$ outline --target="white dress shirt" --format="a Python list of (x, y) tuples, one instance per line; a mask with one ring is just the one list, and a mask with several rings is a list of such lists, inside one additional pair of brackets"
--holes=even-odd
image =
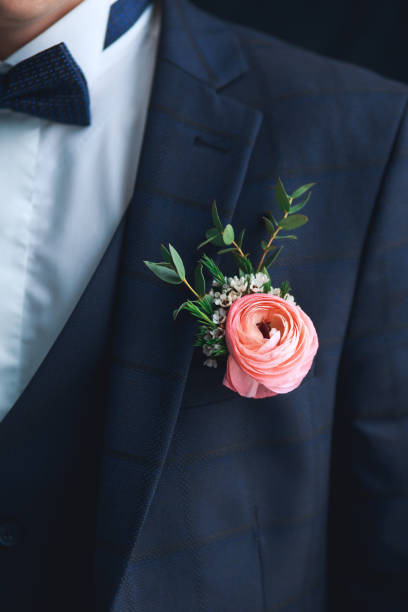
[(129, 203), (135, 182), (155, 66), (160, 26), (159, 14), (149, 6), (130, 29), (103, 51), (103, 46), (111, 0), (85, 0), (63, 18), (0, 64), (0, 71), (4, 73), (17, 63), (53, 45), (64, 42), (86, 77), (90, 94), (92, 121), (90, 128), (55, 123), (4, 109), (0, 111), (0, 421), (8, 413), (33, 376), (64, 326), (98, 265)]

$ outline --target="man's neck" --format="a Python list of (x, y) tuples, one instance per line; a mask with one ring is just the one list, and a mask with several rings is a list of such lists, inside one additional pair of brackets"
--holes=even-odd
[(5, 15), (0, 12), (0, 60), (3, 60), (32, 40), (59, 20), (84, 0), (67, 0), (63, 2), (56, 3), (52, 6), (38, 15), (31, 16), (26, 19), (18, 18), (12, 15)]

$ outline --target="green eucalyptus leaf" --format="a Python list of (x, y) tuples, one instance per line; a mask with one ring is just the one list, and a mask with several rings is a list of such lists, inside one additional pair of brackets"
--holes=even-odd
[(283, 248), (283, 246), (279, 248), (274, 252), (274, 253), (265, 259), (264, 264), (263, 264), (266, 269), (273, 263), (275, 262), (280, 253)]
[(264, 216), (271, 220), (274, 224), (276, 228), (278, 225), (278, 223), (276, 219), (272, 213), (271, 211), (267, 211)]
[(310, 183), (302, 186), (295, 190), (291, 196), (293, 200), (301, 196), (302, 195), (314, 186), (317, 183)]
[(276, 219), (272, 213), (270, 213), (270, 217), (271, 219), (274, 223), (277, 228), (278, 224), (278, 223)]
[(275, 231), (275, 228), (273, 223), (268, 217), (264, 216), (265, 217), (262, 217), (264, 221), (266, 229), (268, 232), (268, 233), (272, 235)]
[(281, 227), (284, 229), (294, 229), (303, 225), (308, 221), (308, 217), (304, 215), (300, 214), (295, 214), (290, 216), (289, 215), (286, 219), (282, 219), (280, 222)]
[(224, 246), (224, 242), (222, 232), (221, 234), (217, 228), (211, 228), (205, 232), (205, 235), (207, 239), (211, 238), (211, 240), (214, 244), (216, 246)]
[(232, 226), (233, 225), (227, 224), (222, 234), (224, 243), (228, 246), (229, 245), (234, 241), (234, 230)]
[(185, 279), (185, 270), (183, 262), (180, 256), (174, 247), (170, 244), (169, 245), (169, 249), (172, 260), (178, 274), (181, 280), (184, 281)]
[(177, 272), (165, 265), (154, 263), (155, 262), (144, 261), (145, 265), (159, 278), (165, 282), (176, 285), (183, 283), (179, 276)]
[(311, 196), (311, 192), (309, 192), (305, 198), (299, 203), (293, 206), (291, 206), (290, 213), (291, 214), (297, 212), (303, 208), (307, 203)]
[(162, 255), (165, 262), (171, 265), (172, 265), (172, 259), (169, 251), (165, 246), (164, 244), (160, 244), (162, 245), (160, 246)]
[(212, 219), (215, 227), (221, 234), (223, 231), (223, 226), (220, 220), (217, 207), (216, 201), (214, 200), (212, 204)]
[(242, 248), (243, 241), (245, 233), (245, 228), (241, 230), (238, 236), (237, 243), (240, 248)]
[(222, 250), (217, 251), (218, 256), (219, 255), (227, 253), (236, 251), (235, 247), (231, 247), (233, 248), (220, 249)]
[(195, 269), (195, 289), (200, 296), (204, 295), (205, 293), (205, 279), (203, 273), (203, 268), (202, 264), (198, 263)]
[(264, 251), (266, 250), (268, 252), (276, 248), (278, 248), (274, 245), (273, 244), (268, 246), (268, 245), (265, 241), (261, 241), (261, 247)]
[(215, 238), (215, 236), (214, 236), (207, 239), (201, 243), (197, 246), (197, 250), (201, 249), (204, 246), (212, 242)]
[(297, 236), (295, 235), (277, 235), (275, 238), (275, 240), (290, 239), (297, 239)]
[(283, 212), (289, 212), (290, 208), (290, 200), (288, 195), (286, 191), (280, 178), (278, 178), (278, 182), (274, 187), (276, 199), (279, 206)]

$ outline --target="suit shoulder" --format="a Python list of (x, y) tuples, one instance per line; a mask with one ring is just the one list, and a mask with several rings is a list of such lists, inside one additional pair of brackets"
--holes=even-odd
[(259, 72), (263, 78), (273, 79), (275, 87), (286, 89), (288, 94), (292, 91), (310, 90), (317, 89), (321, 91), (351, 91), (372, 92), (381, 91), (408, 95), (408, 86), (403, 83), (385, 77), (373, 71), (354, 64), (335, 59), (303, 48), (262, 32), (228, 22), (229, 27), (235, 32), (248, 63), (250, 69), (255, 73)]
[[(408, 85), (381, 75), (372, 70), (347, 62), (332, 58), (287, 42), (272, 35), (215, 16), (188, 2), (189, 12), (193, 27), (202, 33), (217, 32), (220, 41), (228, 34), (232, 33), (238, 43), (235, 52), (242, 54), (248, 68), (249, 76), (265, 84), (271, 81), (275, 94), (289, 94), (303, 90), (313, 92), (328, 91), (339, 92), (356, 90), (361, 92), (380, 91), (408, 95)], [(210, 53), (215, 57), (218, 50), (213, 48)], [(230, 52), (234, 52), (232, 46)]]

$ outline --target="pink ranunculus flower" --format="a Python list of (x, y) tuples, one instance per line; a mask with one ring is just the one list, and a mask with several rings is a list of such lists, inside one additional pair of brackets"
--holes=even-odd
[(254, 398), (263, 398), (289, 392), (298, 387), (310, 368), (318, 348), (318, 337), (311, 319), (299, 306), (293, 304), (278, 296), (261, 293), (254, 293), (242, 297), (234, 302), (229, 309), (226, 324), (226, 340), (229, 353), (223, 384), (242, 396)]

